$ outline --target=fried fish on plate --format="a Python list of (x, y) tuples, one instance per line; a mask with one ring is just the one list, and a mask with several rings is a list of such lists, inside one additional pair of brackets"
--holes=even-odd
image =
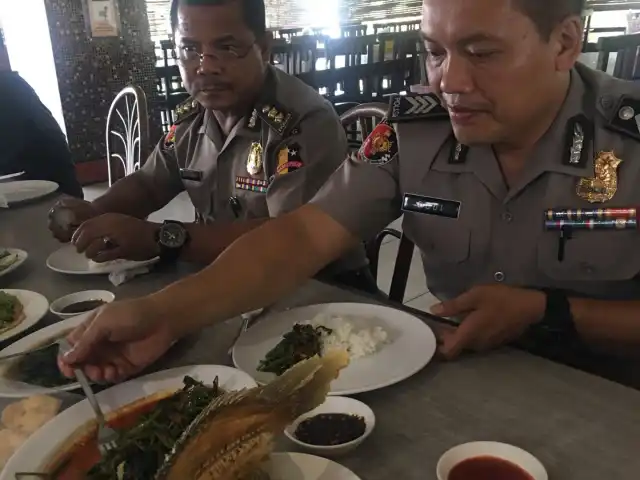
[(226, 393), (210, 403), (185, 431), (156, 475), (156, 480), (263, 480), (269, 477), (259, 469), (271, 452), (274, 439), (295, 419), (323, 403), (330, 390), (330, 384), (349, 363), (348, 352), (333, 349), (322, 357), (314, 357), (299, 363), (267, 385), (247, 390)]

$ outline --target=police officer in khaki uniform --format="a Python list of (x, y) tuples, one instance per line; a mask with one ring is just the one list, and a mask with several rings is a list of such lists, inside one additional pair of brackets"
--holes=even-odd
[[(542, 332), (545, 342), (571, 346), (575, 340), (622, 353), (626, 346), (635, 352), (640, 344), (640, 237), (637, 231), (636, 206), (640, 205), (640, 162), (640, 87), (575, 64), (581, 50), (583, 1), (573, 0), (424, 0), (422, 33), (428, 53), (427, 64), (433, 94), (391, 98), (389, 116), (364, 143), (357, 157), (347, 160), (309, 204), (242, 238), (204, 272), (133, 304), (111, 304), (90, 319), (91, 334), (84, 334), (84, 326), (71, 335), (78, 348), (62, 365), (65, 370), (74, 362), (91, 364), (94, 377), (122, 378), (147, 365), (144, 357), (127, 356), (128, 366), (110, 369), (90, 352), (106, 347), (105, 338), (121, 337), (120, 348), (142, 339), (155, 339), (169, 328), (171, 334), (153, 342), (158, 356), (174, 339), (249, 308), (261, 307), (293, 289), (300, 281), (404, 213), (403, 231), (420, 248), (430, 289), (443, 300), (433, 313), (464, 318), (458, 329), (442, 332), (441, 352), (452, 359), (464, 350), (485, 350), (511, 341), (533, 330)], [(174, 315), (187, 310), (189, 321), (173, 328), (169, 326)], [(129, 332), (143, 317), (154, 319)], [(211, 285), (220, 285), (212, 302)], [(252, 266), (250, 274), (237, 265)], [(115, 354), (110, 361), (118, 363), (122, 357)]]
[[(118, 258), (143, 259), (159, 255), (168, 259), (182, 258), (208, 263), (241, 234), (259, 225), (267, 219), (295, 209), (310, 200), (343, 160), (347, 150), (346, 138), (339, 119), (332, 106), (313, 89), (297, 79), (269, 65), (262, 0), (173, 1), (171, 15), (182, 78), (192, 97), (177, 107), (175, 123), (139, 171), (123, 179), (92, 204), (63, 200), (53, 212), (70, 208), (75, 217), (61, 233), (53, 222), (53, 230), (63, 240), (69, 240), (69, 231), (82, 223), (73, 236), (76, 247), (96, 261), (106, 261)], [(323, 273), (327, 278), (374, 292), (375, 283), (368, 270), (363, 248), (359, 248)], [(188, 193), (202, 225), (186, 225), (171, 220), (162, 225), (141, 220), (165, 205), (185, 189)]]

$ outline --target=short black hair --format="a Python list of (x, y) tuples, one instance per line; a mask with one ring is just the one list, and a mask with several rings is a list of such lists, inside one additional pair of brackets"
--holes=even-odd
[(242, 7), (244, 20), (247, 26), (254, 34), (258, 38), (263, 37), (266, 32), (266, 17), (264, 0), (172, 0), (170, 10), (170, 16), (171, 32), (174, 33), (177, 26), (178, 18), (178, 8), (180, 4), (186, 5), (203, 6), (215, 6), (235, 2), (240, 2)]
[(529, 17), (533, 21), (542, 37), (546, 40), (548, 40), (555, 27), (567, 18), (571, 16), (581, 16), (585, 8), (586, 0), (512, 0), (515, 6)]

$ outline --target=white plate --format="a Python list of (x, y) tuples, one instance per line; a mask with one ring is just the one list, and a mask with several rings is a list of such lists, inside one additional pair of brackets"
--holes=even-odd
[[(28, 350), (34, 348), (59, 335), (65, 331), (73, 328), (77, 326), (91, 313), (89, 312), (56, 323), (41, 329), (21, 339), (0, 351), (0, 357)], [(64, 386), (51, 388), (37, 386), (17, 381), (13, 381), (6, 378), (7, 371), (11, 366), (14, 360), (8, 360), (4, 362), (0, 362), (0, 397), (11, 398), (16, 398), (27, 397), (33, 395), (50, 393), (56, 391), (71, 391), (79, 388), (79, 384), (75, 382)]]
[(49, 302), (44, 296), (38, 293), (24, 290), (4, 289), (0, 289), (1, 292), (16, 296), (23, 306), (23, 312), (25, 317), (21, 323), (12, 329), (0, 334), (0, 342), (9, 339), (25, 331), (40, 321), (48, 311), (49, 307)]
[(18, 249), (14, 249), (10, 248), (4, 249), (0, 248), (0, 250), (9, 252), (11, 254), (17, 255), (18, 257), (17, 261), (15, 262), (7, 268), (3, 269), (0, 269), (0, 277), (1, 277), (15, 270), (19, 267), (25, 262), (28, 257), (28, 255), (26, 251)]
[[(116, 410), (139, 399), (161, 392), (182, 387), (184, 376), (188, 375), (206, 383), (212, 383), (217, 375), (221, 387), (228, 390), (236, 390), (255, 387), (255, 383), (247, 374), (230, 367), (214, 365), (198, 365), (162, 371), (120, 384), (96, 394), (104, 413)], [(51, 420), (29, 438), (11, 458), (0, 475), (0, 480), (15, 480), (15, 473), (38, 470), (55, 455), (66, 440), (82, 426), (96, 418), (87, 400), (83, 400), (64, 411)]]
[[(270, 457), (265, 469), (271, 478), (276, 480), (361, 480), (358, 476), (343, 466), (328, 459), (310, 455), (298, 453), (273, 453)], [(0, 480), (5, 478), (3, 475)]]
[(355, 328), (363, 328), (369, 326), (380, 326), (388, 333), (390, 342), (382, 346), (379, 351), (372, 355), (352, 361), (349, 365), (331, 385), (331, 395), (349, 395), (371, 391), (389, 386), (409, 378), (427, 365), (436, 351), (436, 339), (431, 329), (419, 318), (396, 309), (372, 304), (348, 303), (332, 303), (298, 308), (269, 315), (242, 335), (233, 350), (233, 362), (237, 367), (253, 376), (261, 384), (268, 383), (275, 375), (256, 371), (258, 364), (292, 327), (296, 323), (312, 320), (318, 313), (345, 315), (362, 317), (354, 320)]
[(77, 275), (102, 275), (155, 264), (160, 260), (157, 257), (146, 261), (130, 261), (113, 264), (109, 263), (100, 267), (91, 267), (88, 258), (83, 254), (78, 253), (73, 245), (68, 244), (64, 246), (53, 253), (48, 257), (46, 264), (50, 269), (59, 273)]
[(22, 176), (25, 172), (23, 170), (22, 172), (18, 172), (10, 174), (0, 176), (0, 182), (6, 182), (15, 178)]
[(4, 197), (9, 205), (30, 200), (33, 200), (44, 197), (58, 190), (58, 184), (54, 182), (41, 180), (26, 180), (24, 181), (16, 181), (0, 183), (0, 197)]

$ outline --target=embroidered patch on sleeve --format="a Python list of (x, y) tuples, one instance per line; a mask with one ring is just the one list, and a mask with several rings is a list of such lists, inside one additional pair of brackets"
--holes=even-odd
[(286, 146), (279, 151), (278, 156), (278, 165), (276, 171), (276, 175), (283, 175), (296, 170), (302, 167), (303, 163), (300, 155), (301, 151), (300, 145), (296, 143), (291, 144)]
[(163, 146), (165, 150), (169, 150), (174, 148), (175, 144), (175, 136), (177, 125), (172, 125), (168, 133), (165, 138)]
[(373, 165), (380, 166), (385, 165), (395, 158), (398, 153), (398, 149), (396, 133), (392, 126), (385, 121), (381, 121), (375, 128), (371, 134), (367, 138), (362, 145), (358, 153), (358, 159), (362, 162), (369, 163)]

